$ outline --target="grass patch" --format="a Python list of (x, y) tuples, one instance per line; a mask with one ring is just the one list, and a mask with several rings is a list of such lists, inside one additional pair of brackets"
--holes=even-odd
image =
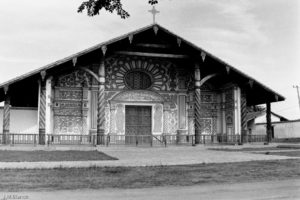
[(54, 169), (14, 169), (0, 170), (0, 191), (33, 191), (46, 190), (91, 189), (116, 188), (142, 188), (160, 186), (185, 186), (207, 184), (248, 182), (253, 181), (265, 181), (295, 179), (300, 179), (300, 159), (292, 159), (288, 160), (256, 161), (234, 163), (204, 164), (177, 166), (134, 167), (104, 167), (74, 168), (66, 169), (62, 168)]
[(98, 160), (118, 160), (101, 152), (95, 151), (13, 151), (1, 150), (0, 153), (0, 162), (30, 162), (51, 161), (77, 161)]

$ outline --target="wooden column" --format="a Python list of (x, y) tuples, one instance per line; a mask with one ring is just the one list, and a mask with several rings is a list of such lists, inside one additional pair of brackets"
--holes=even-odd
[(104, 144), (105, 144), (104, 138), (105, 126), (105, 82), (105, 57), (106, 47), (104, 46), (103, 45), (102, 50), (103, 55), (101, 59), (99, 68), (98, 73), (99, 78), (98, 83), (98, 89), (97, 108), (97, 145)]
[(46, 72), (44, 71), (41, 72), (41, 77), (42, 77), (39, 83), (39, 119), (39, 144), (41, 145), (45, 145), (45, 141), (46, 117), (46, 79), (45, 81)]
[(267, 140), (268, 143), (271, 142), (272, 135), (272, 131), (271, 116), (271, 103), (269, 102), (267, 102), (266, 107), (266, 120), (267, 124), (266, 128)]
[(201, 127), (200, 119), (201, 111), (201, 96), (200, 83), (201, 79), (200, 72), (200, 68), (199, 64), (195, 64), (195, 100), (195, 112), (194, 110), (195, 118), (195, 144), (199, 144), (200, 143)]
[(8, 144), (9, 142), (10, 124), (10, 95), (8, 93), (8, 86), (6, 86), (5, 88), (4, 86), (5, 97), (4, 101), (3, 118), (3, 134), (2, 143), (4, 144)]
[(242, 131), (241, 136), (241, 143), (243, 143), (247, 137), (247, 123), (246, 119), (247, 115), (247, 103), (246, 96), (245, 92), (242, 92), (241, 103), (241, 133)]

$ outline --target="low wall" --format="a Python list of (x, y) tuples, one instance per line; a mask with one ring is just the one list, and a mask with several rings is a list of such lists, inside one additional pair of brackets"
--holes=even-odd
[[(300, 138), (300, 120), (294, 120), (296, 121), (277, 122), (273, 122), (272, 125), (274, 128), (274, 138), (279, 138), (277, 139), (286, 138)], [(260, 124), (256, 124), (254, 129), (252, 130), (252, 134), (255, 135), (265, 135), (266, 133), (266, 124), (264, 123), (258, 123)]]
[[(38, 123), (37, 125), (38, 118), (38, 114), (37, 108), (11, 108), (10, 113), (10, 132), (13, 133), (38, 133)], [(0, 107), (0, 133), (3, 133), (3, 107)]]

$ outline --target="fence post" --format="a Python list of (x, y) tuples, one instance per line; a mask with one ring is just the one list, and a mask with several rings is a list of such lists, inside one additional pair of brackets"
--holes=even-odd
[(191, 134), (192, 138), (192, 147), (194, 144), (194, 136), (192, 135)]
[(33, 137), (34, 135), (34, 146), (36, 146), (36, 135), (34, 133)]
[(110, 142), (110, 135), (108, 134), (106, 138), (107, 138), (106, 141), (107, 139), (106, 143), (107, 148), (108, 147)]
[(12, 135), (12, 142), (11, 143), (13, 147), (14, 145), (14, 134), (10, 134)]
[(163, 137), (165, 145), (165, 149), (167, 146), (167, 139), (165, 135)]

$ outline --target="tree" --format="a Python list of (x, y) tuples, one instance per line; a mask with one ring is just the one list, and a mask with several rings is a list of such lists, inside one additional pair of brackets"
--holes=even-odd
[[(123, 19), (125, 19), (129, 17), (130, 16), (128, 12), (127, 11), (123, 9), (123, 4), (122, 6), (121, 0), (89, 0), (81, 3), (81, 4), (78, 8), (78, 13), (82, 13), (85, 9), (87, 11), (87, 15), (91, 17), (97, 15), (99, 15), (101, 10), (103, 9), (111, 13), (112, 13), (115, 11), (117, 12), (117, 16), (118, 15)], [(147, 2), (151, 5), (157, 4), (158, 2), (158, 0), (150, 0)]]

